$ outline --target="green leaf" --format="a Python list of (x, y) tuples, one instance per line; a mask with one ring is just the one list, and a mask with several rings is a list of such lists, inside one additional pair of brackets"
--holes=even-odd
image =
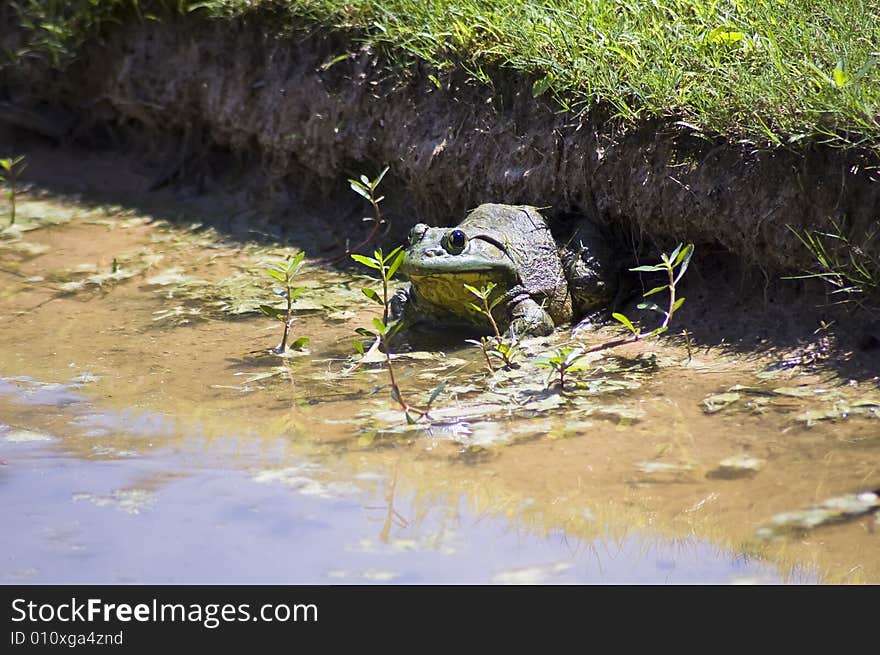
[(384, 301), (374, 289), (367, 287), (361, 289), (362, 292), (366, 297), (380, 305), (384, 305)]
[(433, 390), (427, 403), (429, 407), (436, 399), (439, 395), (444, 390), (447, 385), (448, 381), (444, 380)]
[(377, 261), (369, 257), (363, 255), (357, 254), (350, 254), (351, 258), (355, 261), (369, 267), (377, 270), (381, 270), (381, 264)]
[(479, 290), (475, 287), (466, 283), (463, 283), (464, 288), (477, 297), (481, 299), (485, 297), (482, 291)]
[(481, 314), (485, 313), (483, 308), (475, 303), (471, 302), (470, 301), (469, 305), (472, 309)]
[(628, 269), (634, 272), (655, 272), (662, 271), (666, 270), (666, 267), (662, 265), (655, 265), (653, 266), (640, 266), (633, 268)]
[(359, 182), (352, 179), (349, 179), (351, 189), (369, 201), (371, 200), (370, 191)]
[(542, 78), (537, 80), (533, 83), (531, 91), (533, 98), (537, 98), (546, 92), (551, 87), (554, 80), (554, 77), (552, 73), (548, 73)]
[(669, 288), (669, 286), (667, 285), (664, 285), (653, 288), (644, 294), (643, 293), (643, 297), (647, 297), (656, 293), (662, 292), (663, 291)]
[(612, 313), (612, 318), (616, 320), (625, 326), (634, 334), (638, 334), (638, 331), (628, 317), (620, 313)]
[[(403, 251), (403, 246), (401, 245), (399, 246), (398, 246), (388, 253), (387, 257), (386, 257), (385, 261), (391, 260), (393, 257), (397, 256), (398, 253)], [(381, 249), (377, 252), (381, 253)]]
[(290, 290), (290, 298), (291, 302), (294, 300), (307, 289), (304, 287), (297, 287), (299, 288), (294, 288)]
[(308, 337), (300, 337), (292, 342), (289, 349), (298, 350), (302, 350), (303, 348), (310, 340)]
[(682, 252), (674, 265), (681, 265), (674, 280), (675, 285), (682, 278), (690, 263), (694, 250), (693, 244), (689, 244)]
[(413, 425), (417, 423), (417, 419), (414, 419), (410, 414), (408, 410), (405, 413), (406, 420), (409, 425)]
[(665, 315), (666, 312), (655, 303), (651, 302), (646, 303), (639, 303), (637, 306), (638, 309), (655, 311)]
[(286, 281), (286, 277), (284, 273), (274, 267), (266, 269), (267, 274), (283, 283), (287, 282)]
[[(390, 265), (389, 265), (385, 279), (390, 280), (394, 275), (397, 271), (403, 261), (405, 257), (405, 253), (400, 250), (394, 258)], [(396, 251), (392, 251), (391, 255), (392, 254)]]
[(354, 330), (358, 334), (365, 337), (375, 338), (377, 335), (373, 332), (362, 327), (359, 327)]
[(358, 353), (362, 356), (365, 354), (365, 350), (363, 344), (360, 340), (356, 339), (355, 338), (354, 342), (354, 346)]
[(269, 305), (260, 305), (259, 310), (265, 315), (271, 318), (273, 318), (282, 322), (286, 320), (286, 313), (283, 311)]
[(385, 335), (388, 328), (380, 317), (375, 317), (372, 319), (372, 323), (380, 335)]
[[(345, 53), (329, 59), (320, 65), (320, 70), (325, 71), (336, 64), (347, 59), (351, 56), (349, 53)], [(201, 2), (196, 6), (200, 6), (211, 7), (215, 2)], [(192, 6), (191, 5), (189, 11), (193, 11)]]
[(392, 386), (390, 390), (390, 394), (393, 400), (397, 402), (402, 404), (402, 403), (398, 389), (394, 386)]
[(832, 77), (835, 86), (839, 88), (843, 87), (849, 82), (850, 77), (839, 65), (833, 70)]
[(717, 44), (733, 45), (740, 42), (745, 38), (745, 34), (743, 32), (732, 30), (729, 28), (721, 26), (710, 31), (706, 38), (710, 43)]
[(576, 362), (585, 356), (585, 353), (579, 350), (574, 350), (566, 355), (563, 364), (566, 368), (570, 369)]
[(668, 260), (664, 257), (664, 261), (673, 261), (679, 256), (683, 244), (679, 244), (668, 257)]
[[(379, 185), (391, 166), (386, 166), (370, 185), (374, 190)], [(381, 197), (377, 202), (382, 199)]]
[(386, 338), (390, 338), (396, 334), (404, 325), (404, 321), (400, 319), (393, 321), (386, 326), (386, 332), (385, 334)]
[(673, 313), (679, 309), (683, 303), (684, 303), (685, 299), (684, 297), (679, 297), (681, 298), (677, 299), (672, 308), (670, 312), (671, 313)]
[(684, 244), (680, 244), (676, 249), (675, 257), (674, 255), (669, 258), (673, 261), (673, 266), (678, 266), (693, 250), (693, 244), (689, 244), (682, 249), (683, 245)]
[(304, 259), (305, 253), (304, 251), (300, 251), (299, 253), (290, 259), (287, 269), (292, 274), (297, 272), (299, 268), (302, 264)]

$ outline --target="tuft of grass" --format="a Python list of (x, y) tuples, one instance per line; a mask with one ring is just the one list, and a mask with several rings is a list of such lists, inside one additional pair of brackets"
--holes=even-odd
[(880, 300), (880, 258), (877, 239), (880, 234), (880, 224), (875, 223), (872, 229), (865, 233), (858, 243), (852, 238), (847, 237), (842, 228), (832, 219), (830, 231), (808, 230), (799, 231), (791, 226), (787, 226), (797, 237), (814, 258), (813, 269), (801, 275), (787, 277), (782, 279), (796, 279), (819, 278), (828, 285), (836, 302), (842, 304), (853, 303), (865, 307), (867, 299)]
[(699, 135), (717, 135), (762, 147), (790, 146), (811, 141), (878, 151), (880, 92), (880, 4), (872, 0), (591, 0), (548, 0), (538, 3), (501, 0), (223, 0), (13, 0), (29, 39), (17, 56), (48, 54), (55, 63), (74, 56), (83, 42), (128, 14), (144, 19), (195, 12), (208, 19), (272, 16), (271, 28), (279, 33), (318, 27), (349, 32), (355, 40), (382, 50), (398, 69), (420, 60), (431, 67), (430, 78), (440, 90), (446, 73), (459, 69), (488, 84), (499, 67), (519, 71), (531, 81), (532, 95), (551, 98), (564, 110), (585, 111), (601, 108), (629, 123), (661, 118)]

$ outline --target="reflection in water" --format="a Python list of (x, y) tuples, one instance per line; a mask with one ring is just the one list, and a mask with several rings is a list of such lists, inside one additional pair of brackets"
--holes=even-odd
[(172, 451), (156, 451), (149, 456), (84, 462), (74, 460), (41, 444), (4, 443), (4, 451), (11, 461), (0, 473), (4, 529), (0, 541), (5, 557), (0, 569), (0, 581), (7, 583), (384, 583), (668, 583), (809, 582), (814, 577), (798, 574), (784, 578), (771, 566), (733, 555), (698, 539), (670, 541), (639, 534), (583, 541), (556, 530), (546, 536), (514, 530), (505, 518), (473, 515), (464, 500), (425, 509), (415, 498), (393, 499), (394, 479), (370, 492), (371, 476), (361, 475), (362, 488), (317, 478), (321, 468), (305, 461), (292, 468), (258, 472), (218, 468), (196, 457), (181, 463)]
[[(449, 383), (432, 411), (434, 425), (412, 429), (389, 399), (383, 370), (366, 366), (343, 374), (355, 327), (369, 325), (375, 310), (360, 293), (361, 280), (316, 268), (303, 278), (296, 334), (311, 337), (310, 353), (283, 361), (265, 354), (278, 338), (276, 325), (251, 315), (269, 293), (262, 267), (289, 251), (255, 244), (228, 244), (209, 230), (162, 227), (141, 218), (91, 220), (23, 234), (43, 255), (9, 255), (17, 274), (0, 269), (0, 421), (0, 548), (9, 555), (0, 565), (0, 582), (354, 582), (629, 583), (880, 581), (874, 524), (851, 522), (821, 532), (821, 537), (761, 542), (757, 530), (774, 515), (838, 495), (876, 487), (878, 399), (851, 385), (698, 352), (686, 365), (673, 348), (635, 351), (594, 361), (576, 393), (560, 394), (525, 362), (565, 339), (564, 333), (529, 344), (520, 369), (489, 377), (474, 349), (406, 353), (395, 368), (406, 391), (428, 393), (441, 378)], [(106, 277), (117, 260), (127, 276)]]

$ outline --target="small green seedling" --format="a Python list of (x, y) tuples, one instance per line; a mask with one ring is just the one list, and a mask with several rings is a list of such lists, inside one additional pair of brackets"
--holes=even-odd
[[(622, 313), (613, 313), (612, 318), (627, 328), (631, 334), (627, 337), (616, 339), (586, 348), (577, 348), (565, 347), (557, 349), (552, 357), (537, 361), (538, 365), (551, 367), (558, 375), (558, 386), (564, 390), (566, 374), (586, 367), (577, 363), (587, 354), (606, 350), (652, 337), (658, 336), (668, 330), (669, 324), (674, 314), (682, 305), (685, 299), (676, 297), (676, 286), (682, 278), (688, 266), (694, 251), (694, 246), (681, 244), (669, 255), (661, 254), (661, 263), (653, 266), (640, 266), (629, 270), (640, 272), (667, 272), (667, 283), (651, 289), (642, 296), (646, 297), (668, 290), (669, 298), (666, 310), (651, 302), (640, 303), (637, 307), (658, 312), (664, 316), (661, 326), (644, 332)], [(690, 345), (689, 336), (685, 333), (687, 341), (690, 359)]]
[(584, 349), (568, 346), (555, 349), (552, 356), (540, 359), (535, 362), (536, 365), (554, 369), (547, 381), (548, 386), (553, 377), (554, 373), (558, 376), (556, 382), (561, 390), (565, 391), (566, 375), (572, 372), (586, 369), (588, 365), (579, 363), (588, 353)]
[(364, 240), (356, 246), (352, 248), (347, 248), (347, 252), (358, 250), (371, 242), (379, 232), (379, 228), (386, 223), (379, 208), (379, 204), (386, 196), (377, 196), (377, 188), (388, 171), (390, 167), (386, 166), (377, 177), (372, 180), (365, 175), (361, 175), (359, 179), (349, 178), (348, 181), (352, 190), (363, 197), (370, 202), (373, 212), (373, 216), (369, 217), (364, 217), (364, 221), (373, 223), (372, 229)]
[[(693, 254), (694, 248), (693, 244), (684, 245), (680, 243), (670, 255), (661, 254), (661, 263), (653, 266), (641, 266), (629, 269), (635, 272), (665, 272), (667, 276), (667, 283), (652, 289), (643, 294), (643, 298), (668, 290), (669, 296), (667, 308), (663, 309), (653, 302), (645, 302), (636, 306), (640, 309), (646, 309), (660, 313), (664, 317), (661, 325), (648, 333), (641, 336), (642, 337), (659, 335), (667, 330), (673, 315), (681, 306), (684, 302), (684, 297), (676, 298), (676, 286), (683, 276), (687, 269)], [(613, 317), (627, 327), (634, 334), (638, 335), (639, 331), (635, 329), (631, 321), (621, 314), (615, 313)]]
[(493, 309), (504, 300), (503, 294), (492, 300), (491, 296), (497, 284), (490, 282), (478, 289), (471, 285), (464, 284), (465, 288), (479, 300), (480, 304), (470, 303), (471, 308), (481, 314), (486, 316), (493, 330), (493, 336), (483, 336), (478, 340), (469, 339), (466, 341), (480, 347), (485, 357), (487, 366), (490, 372), (494, 373), (495, 369), (492, 363), (493, 358), (503, 362), (503, 367), (508, 369), (514, 366), (514, 360), (521, 351), (521, 347), (519, 341), (516, 337), (508, 338), (503, 337), (492, 314)]
[(10, 225), (15, 224), (16, 214), (17, 182), (20, 175), (28, 165), (24, 162), (25, 156), (21, 155), (16, 157), (0, 159), (0, 166), (5, 174), (0, 176), (0, 181), (6, 181), (10, 187), (5, 196), (10, 202), (10, 212), (11, 216)]
[[(382, 295), (369, 286), (362, 289), (363, 294), (372, 301), (382, 306), (383, 313), (381, 318), (377, 317), (372, 320), (374, 330), (359, 328), (355, 331), (362, 337), (375, 340), (371, 349), (384, 347), (386, 368), (389, 374), (392, 399), (399, 404), (404, 412), (407, 422), (411, 424), (428, 415), (431, 406), (446, 385), (445, 380), (433, 390), (425, 407), (417, 408), (405, 401), (395, 376), (389, 344), (390, 339), (398, 332), (403, 325), (401, 319), (390, 319), (390, 304), (389, 283), (403, 261), (405, 254), (401, 245), (386, 255), (381, 248), (375, 250), (372, 257), (358, 254), (351, 254), (352, 259), (365, 266), (379, 272), (382, 283)], [(365, 354), (364, 343), (358, 338), (354, 343), (357, 350), (361, 355)]]
[[(288, 350), (287, 344), (291, 327), (295, 319), (293, 315), (293, 301), (306, 289), (293, 286), (293, 279), (301, 269), (305, 253), (301, 252), (267, 268), (266, 273), (271, 277), (281, 283), (282, 287), (275, 289), (276, 294), (286, 299), (286, 307), (282, 309), (266, 304), (260, 305), (259, 309), (265, 315), (278, 321), (283, 324), (283, 331), (281, 341), (273, 352), (283, 356)], [(294, 340), (290, 345), (291, 350), (301, 350), (310, 340), (306, 337), (301, 337)]]
[(661, 264), (649, 266), (641, 266), (629, 269), (636, 272), (667, 272), (667, 283), (651, 289), (642, 296), (646, 297), (668, 290), (669, 294), (668, 302), (665, 309), (652, 302), (644, 302), (637, 305), (638, 309), (645, 309), (660, 313), (664, 317), (661, 325), (649, 331), (643, 331), (638, 327), (626, 315), (616, 312), (612, 314), (612, 318), (628, 329), (631, 334), (627, 337), (599, 344), (586, 349), (584, 353), (590, 353), (605, 350), (645, 339), (651, 337), (658, 336), (668, 330), (670, 322), (674, 314), (684, 303), (685, 298), (677, 297), (676, 287), (682, 278), (688, 267), (694, 251), (693, 244), (685, 245), (681, 244), (669, 255), (661, 254)]

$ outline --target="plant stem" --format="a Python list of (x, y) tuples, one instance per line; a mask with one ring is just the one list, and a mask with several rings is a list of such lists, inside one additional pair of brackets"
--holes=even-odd
[(501, 338), (500, 332), (496, 322), (492, 314), (489, 304), (487, 296), (483, 296), (482, 299), (486, 316), (487, 316), (493, 329), (497, 343), (500, 342)]
[(669, 300), (668, 309), (665, 313), (665, 317), (661, 327), (665, 328), (668, 327), (669, 322), (673, 313), (673, 308), (675, 304), (675, 297), (676, 293), (674, 275), (674, 267), (670, 265), (667, 268), (669, 291)]
[(289, 332), (292, 320), (291, 278), (289, 273), (286, 273), (285, 286), (286, 284), (286, 319), (285, 317), (282, 339), (279, 349), (281, 354), (285, 354), (287, 347), (287, 341), (289, 336)]
[(16, 176), (14, 173), (10, 175), (10, 191), (11, 213), (11, 220), (10, 225), (14, 225), (16, 218)]
[[(585, 354), (606, 350), (639, 341), (654, 334), (657, 330), (653, 330), (648, 332), (640, 332), (627, 337), (606, 342), (584, 349)], [(668, 264), (666, 268), (668, 277), (669, 297), (668, 307), (664, 314), (664, 319), (659, 329), (667, 329), (675, 310), (676, 294), (674, 271), (674, 267)]]
[(491, 363), (491, 360), (488, 353), (488, 349), (486, 346), (485, 342), (482, 342), (482, 346), (481, 350), (485, 357), (488, 369), (489, 369), (490, 373), (494, 373), (495, 370)]

